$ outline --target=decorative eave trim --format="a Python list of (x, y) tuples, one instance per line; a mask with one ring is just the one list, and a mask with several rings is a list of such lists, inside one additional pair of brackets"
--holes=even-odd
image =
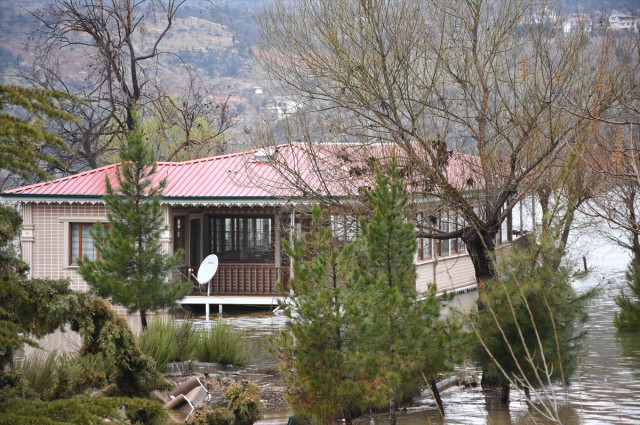
[(20, 202), (38, 204), (61, 204), (65, 203), (70, 204), (76, 203), (83, 204), (104, 204), (104, 200), (102, 196), (90, 195), (52, 195), (30, 194), (20, 194), (4, 193), (0, 195), (0, 202)]
[[(172, 196), (161, 198), (161, 204), (173, 206), (208, 206), (239, 207), (266, 206), (271, 207), (301, 205), (311, 205), (315, 200), (311, 198), (307, 198), (300, 196), (281, 197), (277, 196), (250, 196), (228, 197), (179, 197)], [(24, 194), (2, 193), (0, 197), (0, 202), (14, 202), (19, 201), (27, 203), (40, 204), (104, 204), (103, 196), (97, 195), (58, 195)], [(426, 194), (411, 201), (414, 205), (436, 203), (439, 198), (436, 194)], [(345, 201), (360, 202), (356, 199), (345, 196), (340, 196), (335, 198)], [(463, 197), (468, 198), (478, 191), (464, 191)]]
[[(211, 206), (234, 207), (268, 206), (272, 207), (292, 205), (306, 205), (313, 201), (300, 197), (287, 197), (287, 198), (272, 196), (267, 197), (251, 196), (245, 196), (243, 197), (165, 197), (161, 198), (161, 204), (175, 206)], [(5, 193), (0, 196), (0, 201), (16, 202), (17, 201), (36, 204), (104, 204), (104, 200), (102, 196), (94, 195), (51, 195), (29, 194), (17, 194)]]

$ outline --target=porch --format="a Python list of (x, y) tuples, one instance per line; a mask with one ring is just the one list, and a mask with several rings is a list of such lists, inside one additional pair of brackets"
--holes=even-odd
[[(208, 284), (200, 285), (195, 278), (199, 268), (184, 266), (179, 270), (181, 278), (187, 278), (193, 284), (191, 292), (179, 303), (184, 304), (198, 304), (263, 305), (276, 305), (281, 298), (289, 292), (289, 268), (260, 264), (220, 264), (215, 275)], [(277, 289), (279, 282), (281, 286), (281, 291)]]

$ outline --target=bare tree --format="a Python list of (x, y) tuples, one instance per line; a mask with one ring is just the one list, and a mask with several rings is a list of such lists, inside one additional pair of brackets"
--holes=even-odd
[[(135, 108), (142, 117), (159, 112), (157, 105), (166, 92), (162, 86), (172, 87), (163, 83), (162, 57), (172, 56), (183, 62), (176, 53), (165, 49), (163, 41), (168, 37), (178, 12), (187, 0), (49, 0), (45, 8), (33, 14), (39, 22), (32, 35), (32, 45), (36, 58), (29, 76), (32, 84), (73, 94), (86, 102), (74, 111), (81, 118), (79, 127), (58, 126), (59, 132), (75, 151), (74, 157), (66, 157), (74, 171), (86, 168), (94, 168), (110, 161), (117, 148), (112, 142), (125, 139), (124, 135), (133, 128), (132, 113)], [(184, 103), (190, 105), (186, 114), (204, 113), (203, 119), (209, 118), (219, 123), (216, 131), (221, 134), (231, 123), (224, 98), (215, 100), (224, 112), (214, 118), (214, 113), (193, 108), (193, 100), (200, 93), (199, 105), (213, 92), (213, 88), (205, 86), (201, 79), (192, 77), (187, 85), (191, 89)], [(178, 149), (189, 149), (188, 132), (185, 140), (177, 144)]]
[[(533, 2), (522, 0), (487, 1), (483, 0), (426, 1), (402, 0), (306, 0), (289, 9), (286, 1), (278, 0), (259, 17), (262, 45), (257, 59), (276, 87), (299, 93), (304, 106), (297, 118), (288, 124), (278, 123), (278, 131), (263, 132), (257, 139), (264, 146), (286, 139), (311, 146), (325, 141), (362, 146), (380, 141), (394, 144), (406, 166), (405, 177), (414, 186), (437, 197), (444, 207), (464, 218), (464, 225), (452, 228), (437, 224), (422, 229), (421, 236), (438, 239), (463, 238), (472, 260), (479, 283), (493, 275), (494, 236), (515, 205), (525, 196), (537, 190), (550, 165), (559, 160), (560, 148), (583, 129), (572, 115), (558, 108), (566, 91), (583, 92), (580, 67), (587, 46), (581, 34), (564, 35), (551, 17), (536, 23), (533, 19)], [(366, 165), (368, 158), (352, 156), (349, 159)], [(290, 182), (306, 182), (291, 176)]]
[(226, 150), (226, 141), (222, 134), (232, 125), (234, 117), (228, 106), (229, 96), (221, 96), (217, 87), (207, 87), (192, 69), (187, 68), (188, 82), (179, 92), (169, 93), (162, 91), (158, 94), (158, 100), (152, 104), (154, 112), (151, 118), (153, 124), (147, 127), (148, 137), (153, 137), (153, 133), (160, 138), (156, 144), (158, 151), (157, 155), (158, 159), (168, 161), (194, 159), (222, 153)]
[(589, 124), (588, 132), (592, 143), (585, 145), (570, 145), (574, 155), (582, 160), (582, 167), (591, 173), (599, 176), (602, 188), (589, 202), (578, 206), (581, 211), (591, 216), (606, 220), (612, 228), (622, 229), (629, 237), (628, 242), (621, 242), (615, 234), (614, 239), (630, 249), (636, 262), (640, 263), (640, 199), (640, 124), (640, 37), (632, 31), (619, 32), (609, 31), (602, 34), (597, 41), (599, 54), (590, 63), (592, 70), (589, 102), (581, 103), (568, 96), (563, 108)]

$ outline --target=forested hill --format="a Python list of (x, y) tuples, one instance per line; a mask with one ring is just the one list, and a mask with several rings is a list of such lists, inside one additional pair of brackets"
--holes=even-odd
[[(162, 48), (173, 53), (162, 58), (160, 64), (160, 77), (170, 80), (173, 86), (182, 82), (181, 66), (184, 61), (196, 68), (202, 77), (212, 82), (228, 88), (233, 98), (231, 102), (239, 113), (258, 111), (265, 104), (264, 99), (255, 98), (252, 87), (264, 85), (255, 72), (252, 51), (258, 36), (258, 31), (253, 18), (269, 0), (212, 0), (212, 4), (201, 0), (189, 0), (178, 12), (172, 29), (162, 42)], [(37, 35), (33, 34), (36, 22), (29, 12), (33, 12), (47, 5), (47, 0), (0, 0), (0, 71), (2, 75), (2, 82), (20, 84), (17, 66), (28, 67), (32, 62), (32, 50), (27, 49), (36, 41)], [(612, 10), (632, 11), (638, 7), (638, 0), (564, 0), (566, 14), (581, 12), (595, 13)], [(69, 62), (74, 62), (74, 51), (67, 51)], [(76, 50), (75, 55), (82, 56), (83, 52)], [(155, 31), (151, 24), (149, 32)]]

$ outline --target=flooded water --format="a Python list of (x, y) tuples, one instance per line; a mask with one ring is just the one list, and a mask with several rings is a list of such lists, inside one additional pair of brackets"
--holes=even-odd
[[(587, 425), (606, 424), (640, 425), (640, 335), (617, 333), (612, 322), (614, 313), (617, 309), (613, 297), (626, 287), (625, 272), (629, 259), (627, 252), (616, 246), (602, 241), (595, 241), (586, 258), (591, 271), (587, 276), (575, 282), (577, 291), (583, 291), (599, 284), (604, 284), (603, 291), (590, 304), (590, 318), (587, 325), (589, 332), (581, 351), (579, 371), (565, 390), (559, 387), (554, 389), (558, 415), (562, 423)], [(530, 407), (523, 394), (512, 390), (510, 403), (506, 405), (500, 403), (500, 393), (493, 391), (485, 392), (479, 388), (471, 389), (461, 389), (454, 387), (442, 393), (447, 419), (442, 419), (430, 397), (426, 395), (406, 412), (398, 415), (398, 423), (405, 425), (450, 424), (543, 424), (554, 423), (545, 417), (544, 404), (535, 404), (540, 411)], [(286, 318), (282, 315), (265, 311), (248, 313), (240, 311), (225, 312), (225, 319), (236, 327), (245, 330), (247, 335), (255, 341), (258, 348), (257, 365), (274, 361), (268, 350), (269, 339), (285, 326)], [(267, 409), (263, 423), (286, 423), (290, 412), (286, 409)], [(457, 302), (464, 307), (474, 304), (477, 293), (472, 292), (458, 296)], [(456, 372), (461, 375), (481, 375), (473, 365), (459, 366)], [(377, 415), (374, 420), (378, 424), (389, 423), (385, 415)], [(363, 423), (369, 423), (371, 418), (363, 418)]]

